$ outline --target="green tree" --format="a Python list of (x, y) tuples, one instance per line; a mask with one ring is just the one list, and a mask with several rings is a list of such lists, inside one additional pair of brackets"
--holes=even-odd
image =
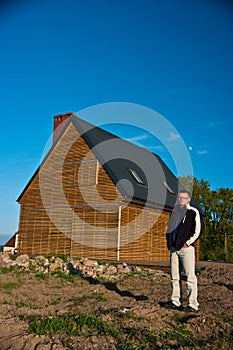
[(190, 176), (179, 178), (179, 179), (183, 186), (192, 193), (192, 197), (202, 210), (204, 215), (202, 218), (202, 231), (200, 239), (200, 259), (205, 260), (209, 259), (212, 260), (218, 260), (233, 261), (233, 189), (225, 188), (221, 188), (217, 190), (211, 190), (209, 182), (203, 179), (199, 180), (189, 175)]
[(228, 188), (221, 188), (216, 191), (211, 191), (212, 207), (212, 215), (210, 223), (211, 225), (211, 235), (214, 244), (215, 250), (213, 250), (216, 259), (231, 261), (233, 260), (233, 256), (229, 248), (232, 247), (232, 230), (233, 208), (233, 190)]

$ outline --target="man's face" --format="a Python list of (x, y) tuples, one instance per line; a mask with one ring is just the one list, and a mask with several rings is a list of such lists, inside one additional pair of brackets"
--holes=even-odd
[(178, 198), (180, 206), (182, 206), (182, 207), (187, 205), (190, 201), (190, 198), (188, 194), (186, 193), (179, 193), (179, 194)]

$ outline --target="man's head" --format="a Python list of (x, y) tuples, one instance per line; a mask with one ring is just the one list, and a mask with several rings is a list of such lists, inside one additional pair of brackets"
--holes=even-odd
[(191, 201), (191, 196), (189, 192), (185, 190), (181, 190), (178, 195), (178, 197), (179, 203), (181, 207), (186, 206), (188, 203), (189, 205), (190, 199)]

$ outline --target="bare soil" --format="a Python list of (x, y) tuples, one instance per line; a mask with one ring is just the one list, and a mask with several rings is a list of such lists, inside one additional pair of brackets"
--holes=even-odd
[[(45, 280), (39, 274), (29, 273), (9, 272), (0, 274), (0, 350), (30, 350), (95, 349), (99, 350), (112, 349), (125, 350), (136, 349), (233, 349), (233, 265), (227, 265), (210, 265), (198, 270), (199, 299), (200, 309), (197, 314), (191, 314), (183, 311), (171, 310), (161, 307), (159, 303), (169, 300), (171, 292), (170, 277), (169, 272), (159, 270), (143, 269), (140, 273), (122, 274), (116, 277), (116, 282), (98, 281), (88, 278), (76, 277), (72, 279), (67, 279), (61, 276), (47, 276)], [(39, 323), (42, 318), (61, 319), (66, 315), (70, 317), (77, 315), (90, 315), (104, 324), (114, 331), (98, 328), (90, 330), (88, 323), (81, 330), (79, 335), (72, 335), (66, 330), (54, 332), (48, 329), (46, 334), (37, 335), (30, 327), (32, 320), (37, 314)], [(185, 280), (183, 280), (184, 300), (184, 306), (187, 305)]]

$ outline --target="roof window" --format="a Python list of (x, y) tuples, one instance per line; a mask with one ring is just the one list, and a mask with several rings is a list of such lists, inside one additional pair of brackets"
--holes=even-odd
[(130, 168), (128, 169), (131, 174), (137, 182), (138, 183), (141, 185), (145, 185), (144, 181), (143, 181), (136, 171), (133, 169)]
[(162, 182), (165, 187), (171, 194), (176, 195), (176, 194), (165, 180), (162, 180)]

